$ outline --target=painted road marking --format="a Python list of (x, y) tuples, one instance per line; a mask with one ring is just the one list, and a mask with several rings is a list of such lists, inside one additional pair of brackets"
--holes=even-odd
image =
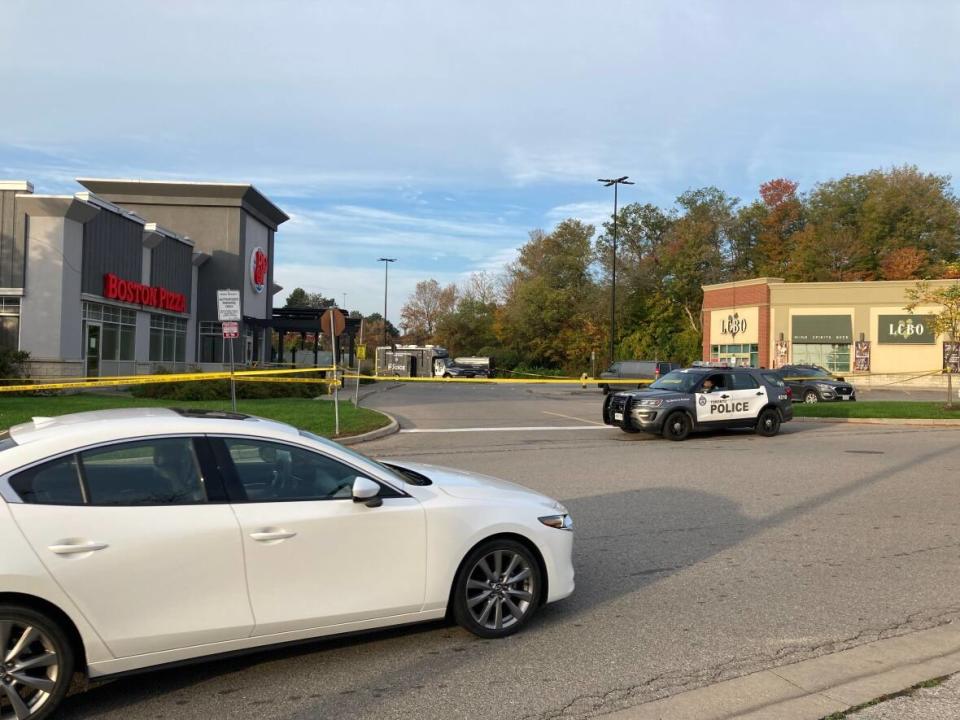
[(480, 432), (501, 432), (508, 431), (512, 432), (523, 431), (558, 431), (581, 430), (593, 430), (616, 429), (611, 426), (602, 425), (598, 426), (594, 425), (579, 425), (577, 426), (525, 426), (503, 427), (481, 427), (459, 428), (439, 428), (435, 429), (425, 428), (419, 428), (401, 429), (399, 433), (457, 433)]
[(545, 414), (551, 415), (568, 419), (576, 420), (596, 425), (604, 426), (604, 423), (588, 419), (572, 416), (562, 414), (554, 412), (548, 411), (541, 411)]

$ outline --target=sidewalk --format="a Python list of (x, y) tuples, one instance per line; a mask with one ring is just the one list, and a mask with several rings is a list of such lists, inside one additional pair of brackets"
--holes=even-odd
[(858, 711), (848, 713), (842, 717), (851, 720), (954, 720), (960, 717), (960, 675), (955, 675), (936, 685), (914, 690), (903, 696), (892, 698)]
[[(727, 720), (731, 718), (749, 718), (753, 720), (819, 720), (823, 718), (911, 718), (915, 716), (899, 714), (897, 705), (886, 715), (862, 715), (868, 711), (880, 712), (891, 707), (886, 703), (854, 713), (848, 711), (887, 695), (898, 693), (934, 678), (960, 673), (960, 623), (941, 626), (875, 641), (840, 652), (766, 670), (643, 704), (604, 716), (605, 720)], [(917, 708), (917, 718), (960, 718), (960, 702), (955, 702), (960, 691), (952, 684), (934, 693), (946, 712), (943, 716), (929, 714), (924, 705), (930, 698), (918, 691), (915, 696), (900, 699), (905, 705)]]

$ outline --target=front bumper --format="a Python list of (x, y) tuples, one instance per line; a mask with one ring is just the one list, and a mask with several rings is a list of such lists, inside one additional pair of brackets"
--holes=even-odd
[(659, 433), (662, 429), (666, 414), (663, 407), (648, 406), (632, 404), (630, 396), (610, 396), (608, 403), (604, 407), (603, 419), (606, 424), (621, 427), (631, 428), (646, 432)]

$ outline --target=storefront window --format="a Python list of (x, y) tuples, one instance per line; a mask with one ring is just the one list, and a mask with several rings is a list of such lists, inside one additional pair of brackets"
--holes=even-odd
[(225, 362), (224, 349), (224, 343), (222, 335), (222, 323), (211, 321), (200, 321), (199, 326), (200, 354), (200, 362), (217, 363)]
[(794, 343), (793, 348), (793, 364), (809, 364), (818, 365), (832, 371), (850, 372), (851, 344), (812, 344)]
[(84, 302), (82, 307), (84, 326), (83, 334), (86, 338), (86, 327), (92, 324), (101, 325), (100, 359), (110, 361), (130, 361), (134, 360), (135, 349), (136, 311), (96, 303)]
[(186, 334), (186, 320), (159, 314), (150, 314), (150, 346), (149, 359), (154, 362), (181, 363), (185, 362)]
[(759, 367), (759, 352), (757, 344), (728, 344), (724, 345), (711, 345), (711, 356), (710, 360), (714, 362), (721, 362), (725, 361), (733, 365), (755, 367)]
[(19, 343), (20, 298), (16, 297), (0, 297), (0, 350), (19, 350)]

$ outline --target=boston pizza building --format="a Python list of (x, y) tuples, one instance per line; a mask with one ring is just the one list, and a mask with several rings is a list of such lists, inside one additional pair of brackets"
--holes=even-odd
[(30, 353), (29, 368), (32, 377), (104, 376), (142, 374), (165, 368), (179, 371), (198, 365), (213, 369), (223, 363), (223, 342), (217, 317), (216, 290), (240, 289), (243, 316), (237, 359), (256, 363), (270, 358), (269, 326), (273, 294), (280, 288), (273, 283), (274, 232), (288, 217), (250, 184), (195, 183), (81, 179), (85, 191), (70, 195), (39, 195), (28, 182), (0, 182), (0, 348), (25, 350)]

